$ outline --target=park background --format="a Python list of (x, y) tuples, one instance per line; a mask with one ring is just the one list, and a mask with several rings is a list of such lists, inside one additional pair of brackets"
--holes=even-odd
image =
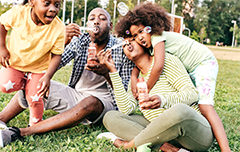
[[(206, 45), (212, 50), (219, 62), (219, 71), (215, 95), (215, 108), (223, 123), (229, 142), (230, 147), (232, 151), (236, 152), (240, 151), (240, 95), (239, 87), (240, 85), (240, 48), (238, 47), (238, 43), (240, 36), (240, 31), (238, 27), (240, 22), (240, 0), (235, 0), (174, 0), (174, 14), (183, 17), (183, 22), (190, 31), (191, 32), (190, 37)], [(95, 125), (85, 126), (80, 124), (75, 127), (65, 130), (52, 132), (42, 135), (25, 137), (27, 138), (23, 141), (17, 141), (1, 149), (1, 151), (84, 151), (128, 151), (126, 150), (118, 149), (113, 146), (106, 140), (96, 140), (96, 136), (101, 132), (108, 131), (101, 125)], [(121, 2), (123, 2), (131, 9), (138, 4), (139, 0), (110, 0), (109, 2), (105, 1), (91, 0), (74, 0), (74, 13), (71, 15), (72, 5), (72, 1), (66, 1), (65, 18), (65, 22), (73, 22), (83, 26), (84, 24), (84, 18), (94, 7), (103, 7), (108, 11), (114, 20), (114, 25), (121, 16), (121, 15), (115, 6)], [(26, 110), (8, 123), (8, 126), (26, 127), (28, 123), (29, 111)], [(70, 76), (72, 65), (70, 65), (63, 68), (56, 73), (53, 79), (60, 82), (67, 84)], [(0, 93), (0, 111), (4, 108), (11, 99), (15, 93), (7, 94)], [(155, 0), (154, 2), (166, 8), (170, 14), (172, 10), (172, 0)], [(0, 15), (12, 7), (12, 3), (0, 3)], [(218, 152), (220, 149), (216, 141), (208, 151), (211, 152)], [(56, 114), (55, 112), (49, 110), (44, 112), (44, 120)], [(61, 9), (58, 16), (62, 19), (63, 14), (63, 10)], [(183, 34), (188, 36), (189, 31), (184, 29)], [(220, 42), (222, 46), (216, 46), (216, 42)], [(86, 10), (86, 15), (83, 14)]]

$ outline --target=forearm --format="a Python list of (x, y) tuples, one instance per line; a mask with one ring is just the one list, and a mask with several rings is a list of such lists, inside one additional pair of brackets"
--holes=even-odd
[[(0, 24), (0, 48), (2, 47), (6, 47), (6, 39), (7, 31), (1, 23)], [(1, 52), (1, 49), (0, 50)]]
[(147, 82), (148, 90), (150, 91), (155, 84), (159, 78), (162, 72), (163, 68), (163, 66), (155, 65), (154, 65), (151, 71), (149, 78)]
[(116, 73), (110, 73), (110, 78), (111, 78), (114, 90), (114, 94), (116, 99), (117, 105), (119, 109), (122, 113), (129, 114), (135, 111), (137, 104), (137, 102), (132, 95), (130, 91), (126, 92), (124, 87), (122, 83), (122, 79), (120, 78), (119, 74), (115, 72)]
[(45, 75), (51, 79), (56, 71), (57, 71), (59, 65), (61, 61), (61, 55), (58, 55), (52, 54), (52, 58), (49, 65), (48, 69)]
[(226, 134), (221, 120), (217, 113), (212, 105), (205, 105), (199, 104), (199, 108), (203, 116), (207, 119), (210, 124), (212, 128), (212, 130), (217, 141), (220, 147), (222, 152), (231, 152)]

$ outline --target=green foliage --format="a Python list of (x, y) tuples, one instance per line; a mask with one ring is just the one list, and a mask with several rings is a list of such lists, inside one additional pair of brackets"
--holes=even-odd
[(3, 3), (0, 1), (0, 15), (4, 13), (11, 8), (11, 5), (9, 5), (6, 3), (1, 4)]
[(239, 41), (240, 37), (240, 30), (237, 25), (236, 27), (235, 25), (234, 29), (233, 27), (230, 28), (230, 32), (233, 32), (234, 34), (235, 40), (238, 41)]
[(199, 37), (196, 31), (193, 31), (191, 34), (190, 38), (195, 39), (193, 40), (199, 41)]
[(206, 38), (207, 34), (205, 29), (207, 28), (203, 27), (202, 27), (199, 33), (200, 42), (203, 43), (203, 40)]
[[(83, 25), (83, 21), (80, 19), (84, 18), (85, 1), (83, 0), (75, 0), (74, 3), (74, 10), (73, 19), (73, 23), (76, 23), (80, 25), (81, 26)], [(87, 3), (86, 17), (86, 21), (87, 23), (87, 18), (90, 11), (95, 8), (98, 7), (100, 7), (99, 3), (98, 5), (98, 0), (88, 0)], [(72, 1), (66, 1), (65, 14), (65, 20), (66, 22), (69, 18), (70, 23), (71, 21), (71, 15), (72, 5)], [(59, 11), (58, 15), (62, 20), (63, 12), (63, 3), (61, 6), (61, 10)]]

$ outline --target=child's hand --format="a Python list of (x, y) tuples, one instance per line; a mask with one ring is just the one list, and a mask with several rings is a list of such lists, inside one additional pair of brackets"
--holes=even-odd
[(44, 75), (39, 81), (37, 88), (38, 90), (40, 87), (40, 90), (38, 91), (39, 97), (42, 97), (46, 95), (49, 89), (50, 83), (50, 78), (48, 76)]
[(7, 68), (9, 66), (9, 62), (10, 56), (9, 51), (5, 48), (1, 48), (0, 51), (0, 63), (3, 67)]

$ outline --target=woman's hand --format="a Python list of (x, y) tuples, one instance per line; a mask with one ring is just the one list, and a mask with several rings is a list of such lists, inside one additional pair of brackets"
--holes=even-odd
[(116, 67), (115, 69), (115, 64), (112, 58), (111, 54), (111, 50), (109, 49), (107, 49), (104, 53), (104, 50), (101, 50), (97, 55), (97, 57), (100, 63), (101, 64), (108, 68), (110, 71), (110, 72), (114, 73), (112, 72), (117, 72)]
[(146, 98), (144, 102), (142, 102), (140, 107), (142, 110), (155, 109), (159, 108), (161, 105), (161, 99), (158, 95), (154, 95), (148, 98)]
[(66, 45), (70, 43), (72, 38), (74, 37), (72, 36), (77, 36), (77, 37), (82, 34), (80, 31), (80, 29), (78, 25), (74, 23), (71, 23), (66, 26), (66, 30), (65, 45)]
[(3, 67), (7, 68), (9, 65), (10, 54), (8, 50), (7, 51), (6, 47), (1, 47), (0, 50), (0, 63)]

